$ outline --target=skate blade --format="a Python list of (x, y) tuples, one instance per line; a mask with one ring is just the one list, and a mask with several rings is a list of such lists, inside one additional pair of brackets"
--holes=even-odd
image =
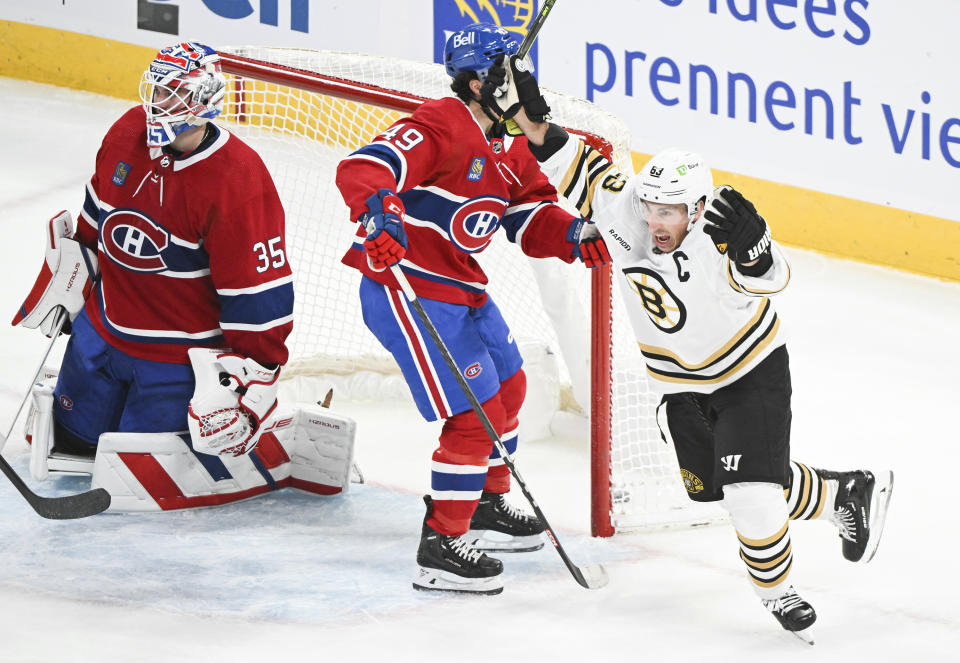
[(816, 643), (813, 638), (812, 629), (808, 627), (809, 628), (799, 631), (787, 631), (790, 635), (794, 636), (806, 644), (812, 646)]
[(884, 526), (893, 487), (894, 477), (892, 470), (875, 474), (875, 481), (874, 490), (871, 501), (870, 534), (866, 549), (860, 563), (867, 563), (873, 558), (877, 551)]
[(483, 552), (508, 553), (532, 552), (544, 548), (544, 540), (541, 534), (519, 537), (490, 530), (469, 530), (465, 537), (472, 547)]
[(500, 594), (503, 590), (501, 575), (485, 578), (465, 578), (452, 573), (426, 567), (418, 566), (412, 585), (414, 589), (421, 591), (432, 591), (465, 594), (493, 595)]

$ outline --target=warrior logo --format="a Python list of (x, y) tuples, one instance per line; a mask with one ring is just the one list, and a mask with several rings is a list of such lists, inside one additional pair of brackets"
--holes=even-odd
[(729, 472), (733, 471), (733, 472), (737, 471), (742, 454), (734, 454), (721, 457), (724, 470)]
[(110, 212), (101, 224), (101, 238), (105, 252), (112, 261), (129, 270), (141, 272), (159, 272), (168, 268), (160, 253), (169, 245), (169, 233), (142, 213), (131, 209), (118, 208)]
[(449, 222), (449, 235), (454, 244), (463, 251), (470, 253), (481, 251), (489, 244), (507, 207), (505, 202), (499, 199), (490, 197), (482, 197), (467, 201), (456, 210)]
[(652, 322), (662, 331), (666, 333), (674, 333), (678, 331), (684, 326), (686, 319), (686, 310), (684, 305), (671, 291), (660, 275), (654, 271), (646, 268), (639, 267), (622, 270), (635, 293), (641, 297), (643, 306)]

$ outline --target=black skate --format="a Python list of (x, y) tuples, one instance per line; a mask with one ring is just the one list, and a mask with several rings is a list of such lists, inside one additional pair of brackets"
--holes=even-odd
[(534, 516), (524, 514), (506, 501), (505, 494), (483, 492), (470, 524), (470, 529), (465, 537), (478, 550), (501, 552), (528, 552), (541, 549), (544, 544), (542, 535), (544, 527), (541, 521)]
[(773, 614), (783, 628), (810, 645), (814, 644), (812, 634), (807, 630), (816, 620), (816, 614), (814, 608), (797, 594), (795, 590), (791, 585), (785, 593), (776, 599), (762, 600), (764, 607)]
[(500, 576), (503, 568), (501, 562), (482, 553), (471, 546), (464, 537), (445, 536), (432, 529), (426, 522), (433, 510), (432, 498), (424, 496), (427, 509), (417, 556), (418, 569), (413, 582), (413, 587), (418, 590), (456, 592), (461, 593), (498, 594), (504, 590)]
[(838, 528), (842, 543), (842, 555), (849, 561), (867, 563), (874, 556), (880, 541), (893, 484), (893, 473), (888, 471), (881, 472), (876, 475), (868, 471), (833, 472), (817, 470), (825, 479), (838, 481), (838, 485), (833, 514), (830, 519)]

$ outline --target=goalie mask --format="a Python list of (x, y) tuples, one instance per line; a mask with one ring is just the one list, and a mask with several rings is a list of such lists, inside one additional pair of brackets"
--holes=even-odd
[(690, 230), (699, 213), (698, 204), (701, 200), (706, 205), (713, 191), (713, 180), (711, 171), (700, 155), (692, 152), (672, 148), (660, 152), (647, 162), (636, 176), (637, 182), (635, 189), (635, 204), (638, 214), (646, 220), (643, 202), (647, 201), (666, 205), (682, 204), (686, 206), (687, 222), (686, 231)]
[(516, 53), (519, 48), (519, 41), (506, 30), (492, 23), (475, 23), (466, 26), (449, 37), (445, 43), (443, 61), (447, 72), (452, 78), (464, 71), (474, 71), (482, 82), (487, 72), (501, 55), (510, 55)]
[(219, 55), (211, 47), (195, 42), (185, 42), (162, 49), (142, 76), (139, 89), (140, 98), (146, 111), (147, 143), (148, 147), (159, 147), (169, 144), (179, 135), (190, 128), (200, 126), (222, 113), (226, 82), (221, 70)]

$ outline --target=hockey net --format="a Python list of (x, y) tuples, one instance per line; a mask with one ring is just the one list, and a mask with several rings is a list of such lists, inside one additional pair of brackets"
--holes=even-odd
[[(256, 149), (272, 173), (286, 211), (286, 246), (295, 274), (295, 326), (289, 342), (292, 359), (283, 372), (287, 380), (319, 375), (336, 384), (339, 399), (410, 398), (394, 362), (363, 324), (359, 306), (359, 272), (341, 265), (340, 258), (352, 240), (354, 228), (334, 181), (337, 163), (425, 100), (450, 95), (448, 76), (441, 66), (366, 55), (283, 48), (229, 47), (220, 49), (229, 83), (225, 116), (226, 126)], [(557, 421), (587, 421), (581, 407), (589, 410), (592, 463), (592, 534), (605, 537), (622, 530), (705, 522), (710, 513), (687, 500), (678, 480), (679, 470), (671, 448), (662, 441), (654, 416), (659, 397), (651, 391), (625, 316), (617, 316), (609, 268), (590, 273), (578, 265), (568, 266), (556, 260), (529, 260), (501, 234), (477, 257), (490, 279), (489, 290), (517, 339), (528, 370), (536, 376), (521, 415), (521, 434), (524, 438), (547, 436), (558, 429)], [(583, 135), (586, 140), (612, 158), (625, 173), (632, 173), (629, 131), (620, 120), (585, 101), (544, 90), (555, 121)], [(545, 305), (537, 282), (550, 281), (543, 294), (560, 292), (563, 302)]]

